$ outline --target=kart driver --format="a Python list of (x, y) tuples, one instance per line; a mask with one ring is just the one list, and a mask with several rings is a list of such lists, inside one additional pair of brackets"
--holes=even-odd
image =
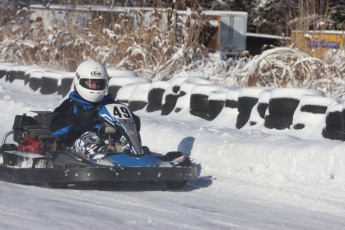
[[(72, 150), (85, 155), (90, 158), (94, 159), (103, 157), (106, 152), (105, 144), (101, 140), (97, 133), (103, 126), (97, 114), (97, 110), (100, 106), (112, 103), (116, 103), (109, 93), (107, 96), (108, 82), (109, 79), (106, 67), (98, 61), (91, 59), (89, 59), (81, 63), (80, 63), (76, 70), (76, 75), (74, 81), (75, 90), (70, 93), (69, 98), (65, 100), (62, 104), (53, 111), (51, 118), (50, 128), (53, 135), (59, 137), (59, 143), (71, 148)], [(137, 124), (138, 129), (140, 129), (140, 119), (133, 114)]]

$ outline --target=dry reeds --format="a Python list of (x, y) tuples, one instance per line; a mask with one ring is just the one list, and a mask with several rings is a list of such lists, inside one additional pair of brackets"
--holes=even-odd
[(102, 11), (89, 11), (88, 22), (82, 23), (73, 20), (83, 12), (67, 10), (66, 14), (69, 20), (53, 20), (47, 23), (41, 18), (37, 18), (26, 26), (17, 26), (29, 19), (24, 18), (14, 24), (6, 24), (3, 29), (5, 38), (0, 41), (0, 51), (4, 60), (22, 64), (37, 64), (48, 67), (71, 71), (75, 69), (77, 64), (88, 57), (98, 59), (110, 67), (123, 68), (131, 70), (156, 69), (152, 77), (159, 79), (165, 79), (176, 70), (200, 57), (200, 53), (205, 56), (207, 52), (197, 41), (198, 37), (203, 25), (203, 16), (197, 12), (185, 15), (178, 14), (176, 10), (170, 8), (141, 11), (129, 11), (120, 13), (110, 12), (111, 8)]

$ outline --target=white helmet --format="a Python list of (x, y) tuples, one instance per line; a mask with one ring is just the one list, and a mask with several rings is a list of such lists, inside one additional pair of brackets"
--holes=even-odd
[(108, 74), (106, 69), (104, 65), (99, 62), (92, 59), (88, 59), (80, 64), (79, 65), (76, 70), (76, 74), (75, 78), (74, 83), (76, 90), (82, 98), (90, 102), (98, 102), (102, 100), (107, 93), (108, 83)]

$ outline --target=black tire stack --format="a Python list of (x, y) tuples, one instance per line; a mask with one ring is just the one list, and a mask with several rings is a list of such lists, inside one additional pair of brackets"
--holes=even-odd
[(148, 93), (148, 103), (146, 109), (147, 113), (148, 112), (160, 111), (162, 106), (162, 98), (165, 92), (169, 85), (169, 83), (161, 81), (155, 81), (157, 82), (152, 82), (150, 89)]
[(58, 92), (59, 85), (60, 83), (60, 79), (65, 73), (63, 72), (48, 70), (43, 73), (41, 80), (41, 84), (40, 93), (44, 95), (47, 94), (52, 94)]
[(133, 83), (122, 86), (119, 90), (118, 89), (117, 95), (115, 99), (117, 101), (124, 104), (128, 105), (129, 103), (130, 98), (135, 89), (138, 85), (139, 84), (144, 84), (142, 83)]
[(226, 126), (228, 126), (231, 128), (236, 128), (236, 125), (238, 113), (238, 100), (240, 89), (238, 88), (231, 88), (231, 90), (227, 93), (226, 93), (225, 97), (224, 110), (223, 108), (224, 113), (229, 117), (227, 117)]
[(325, 126), (323, 130), (322, 131), (322, 136), (329, 139), (336, 140), (340, 140), (344, 141), (345, 139), (345, 126), (344, 121), (345, 117), (344, 116), (345, 112), (343, 108), (342, 102), (338, 101), (335, 101), (329, 105), (327, 110), (326, 113)]
[(254, 106), (252, 109), (250, 117), (248, 121), (249, 126), (262, 125), (263, 125), (265, 121), (265, 117), (266, 111), (268, 107), (269, 100), (271, 92), (271, 89), (266, 89), (261, 92), (258, 97), (258, 102)]
[(170, 114), (174, 109), (176, 105), (177, 100), (180, 95), (180, 85), (187, 79), (185, 78), (177, 78), (179, 79), (175, 79), (172, 81), (168, 83), (170, 83), (168, 87), (166, 88), (165, 92), (162, 97), (162, 101), (161, 114), (162, 115), (164, 116)]
[(208, 119), (210, 120), (214, 120), (221, 112), (225, 105), (226, 98), (226, 94), (230, 91), (230, 88), (222, 87), (220, 87), (220, 88), (210, 93), (209, 97), (208, 98)]
[(194, 83), (187, 80), (183, 82), (180, 87), (180, 91), (175, 105), (174, 112), (177, 113), (178, 113), (184, 110), (185, 111), (189, 112), (190, 108), (190, 104), (191, 96), (192, 91), (195, 86), (195, 84)]
[(74, 86), (73, 84), (75, 73), (66, 73), (62, 76), (61, 81), (58, 90), (58, 94), (63, 96), (64, 97), (69, 94), (70, 91), (74, 90)]
[(237, 117), (236, 128), (239, 129), (246, 125), (249, 120), (253, 107), (257, 104), (259, 95), (264, 89), (265, 88), (255, 87), (250, 87), (248, 88), (242, 88), (240, 91), (238, 99), (238, 112), (239, 112)]
[(129, 100), (128, 105), (131, 111), (135, 112), (136, 111), (143, 109), (147, 106), (148, 102), (148, 95), (151, 85), (151, 83), (140, 83), (133, 89), (133, 93), (130, 96)]
[[(301, 97), (299, 105), (296, 110), (293, 117), (293, 123), (291, 127), (292, 129), (297, 131), (299, 130), (303, 130), (307, 128), (311, 130), (312, 126), (313, 127), (312, 131), (315, 132), (318, 127), (322, 127), (325, 121), (326, 112), (330, 104), (336, 100), (334, 99), (325, 97), (305, 95)], [(321, 129), (319, 134), (321, 135), (322, 130)], [(314, 133), (313, 135), (318, 135)]]
[(193, 88), (190, 99), (190, 114), (207, 120), (211, 120), (208, 114), (209, 107), (208, 102), (209, 102), (208, 98), (210, 93), (213, 91), (217, 90), (219, 87), (215, 85), (195, 85)]
[(111, 94), (114, 99), (117, 98), (117, 94), (120, 89), (121, 88), (126, 85), (134, 83), (149, 83), (152, 81), (151, 80), (143, 78), (138, 77), (138, 75), (133, 71), (127, 71), (121, 70), (123, 71), (117, 70), (119, 71), (114, 70), (110, 70), (108, 73), (110, 77), (108, 89), (108, 93)]
[(271, 94), (268, 107), (268, 113), (265, 117), (265, 124), (264, 122), (265, 128), (282, 130), (287, 128), (289, 129), (292, 124), (293, 120), (293, 116), (299, 104), (300, 99), (303, 95), (307, 95), (324, 96), (323, 92), (317, 90), (299, 89), (282, 88), (280, 89), (274, 89)]
[(6, 79), (6, 75), (7, 69), (8, 69), (15, 64), (9, 63), (1, 63), (0, 68), (0, 78), (1, 80), (4, 76)]

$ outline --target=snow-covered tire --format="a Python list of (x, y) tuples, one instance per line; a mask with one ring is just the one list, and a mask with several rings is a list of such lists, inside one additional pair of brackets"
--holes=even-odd
[(254, 106), (258, 101), (258, 98), (252, 97), (239, 97), (238, 102), (238, 110), (240, 114), (245, 114), (250, 115), (251, 111)]
[(232, 100), (228, 100), (228, 98), (225, 102), (225, 106), (226, 108), (230, 108), (234, 109), (238, 108), (238, 101)]
[(192, 94), (190, 100), (190, 112), (192, 115), (200, 117), (204, 119), (208, 120), (208, 95), (200, 94)]
[(257, 108), (258, 114), (259, 112), (260, 117), (264, 119), (265, 118), (265, 114), (268, 107), (268, 104), (266, 103), (259, 103)]
[(215, 119), (219, 114), (222, 110), (224, 106), (224, 101), (218, 100), (209, 100), (208, 105), (208, 119), (211, 120)]
[(237, 129), (241, 129), (248, 121), (250, 117), (250, 114), (243, 113), (239, 113), (237, 117), (236, 126)]
[(175, 108), (178, 97), (177, 95), (169, 94), (165, 96), (165, 102), (162, 106), (161, 113), (161, 115), (167, 115), (171, 113), (174, 109)]
[(302, 112), (307, 112), (315, 114), (325, 114), (327, 110), (327, 106), (315, 105), (303, 105), (300, 110)]
[(148, 94), (148, 104), (146, 108), (147, 113), (148, 112), (152, 112), (156, 111), (161, 110), (162, 104), (162, 96), (164, 95), (165, 89), (161, 88), (154, 88), (150, 90)]
[(271, 115), (267, 115), (265, 118), (264, 126), (267, 128), (280, 130), (288, 128), (291, 126), (293, 120), (293, 116), (288, 114), (269, 114)]
[(269, 103), (268, 107), (270, 114), (274, 113), (289, 114), (293, 115), (295, 111), (298, 106), (299, 102), (299, 100), (292, 98), (274, 98), (270, 100)]
[(329, 112), (326, 117), (326, 125), (334, 126), (338, 127), (342, 127), (342, 122), (343, 118), (342, 117), (343, 115), (341, 111), (336, 111), (332, 112)]
[(335, 140), (340, 140), (344, 141), (345, 139), (345, 134), (342, 128), (337, 126), (326, 125), (326, 126), (322, 131), (322, 136), (328, 139)]
[(128, 108), (129, 106), (130, 110), (134, 112), (139, 110), (144, 109), (147, 104), (147, 102), (143, 101), (129, 101), (128, 104)]
[(108, 89), (108, 93), (111, 94), (112, 97), (115, 98), (116, 98), (117, 94), (119, 90), (122, 86), (116, 85), (109, 85)]

